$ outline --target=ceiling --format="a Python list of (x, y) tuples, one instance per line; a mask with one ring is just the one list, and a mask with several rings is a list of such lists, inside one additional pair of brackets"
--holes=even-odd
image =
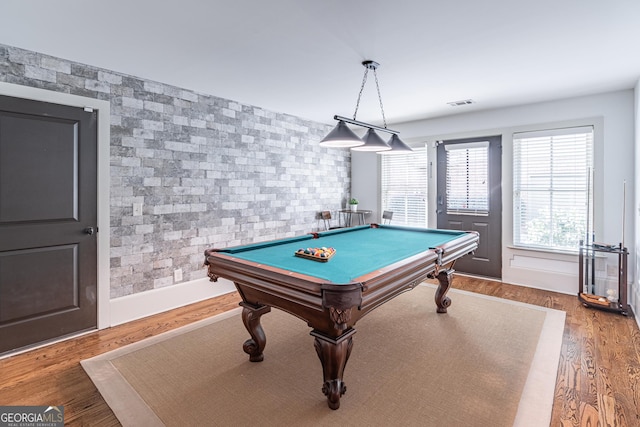
[[(99, 1), (77, 0), (2, 0), (1, 43), (177, 86), (321, 122), (334, 123), (333, 115), (353, 116), (364, 73), (363, 60), (374, 60), (380, 64), (377, 73), (388, 126), (406, 121), (624, 89), (633, 88), (640, 77), (640, 0), (537, 0), (525, 2), (514, 0), (188, 0), (119, 0)], [(382, 119), (373, 73), (369, 73), (356, 119), (381, 125)], [(460, 107), (449, 107), (448, 102), (470, 99), (475, 103)]]

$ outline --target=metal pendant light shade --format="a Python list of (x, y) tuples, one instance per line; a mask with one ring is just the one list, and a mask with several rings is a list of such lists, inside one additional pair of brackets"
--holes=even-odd
[(390, 150), (380, 151), (379, 154), (404, 154), (412, 152), (414, 150), (407, 145), (399, 138), (397, 134), (393, 134), (391, 138), (388, 143)]
[(340, 120), (334, 129), (318, 144), (323, 147), (344, 148), (360, 146), (364, 144), (363, 140), (358, 137), (346, 124), (343, 120)]
[[(352, 150), (359, 151), (387, 152), (391, 150), (401, 153), (414, 151), (401, 141), (397, 135), (398, 132), (387, 128), (386, 120), (376, 71), (380, 64), (371, 60), (366, 60), (361, 63), (365, 68), (364, 74), (354, 113), (352, 119), (335, 115), (334, 119), (339, 121), (337, 126), (320, 142), (320, 146), (327, 147), (351, 147)], [(357, 113), (369, 70), (372, 70), (375, 78), (376, 86), (383, 122), (383, 127), (373, 125), (356, 120)], [(361, 139), (346, 126), (347, 123), (368, 128), (366, 135)], [(388, 145), (373, 129), (393, 134)]]
[(377, 134), (374, 130), (370, 128), (367, 132), (363, 138), (365, 144), (352, 148), (353, 151), (377, 151), (390, 150), (391, 147)]

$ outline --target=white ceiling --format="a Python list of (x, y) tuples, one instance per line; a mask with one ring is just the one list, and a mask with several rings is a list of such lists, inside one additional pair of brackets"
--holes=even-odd
[[(640, 79), (640, 0), (625, 0), (333, 0), (1, 0), (0, 43), (10, 45), (161, 82), (321, 122), (332, 123), (334, 113), (352, 118), (365, 69), (360, 63), (368, 58), (381, 64), (377, 72), (388, 126), (404, 121), (630, 88)], [(374, 79), (370, 71), (356, 119), (378, 124), (382, 123)], [(447, 102), (472, 98), (476, 104), (452, 108)]]

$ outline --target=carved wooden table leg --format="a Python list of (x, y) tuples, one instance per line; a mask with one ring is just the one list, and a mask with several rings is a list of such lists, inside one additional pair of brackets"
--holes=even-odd
[(327, 397), (329, 407), (334, 410), (340, 408), (340, 398), (346, 391), (346, 386), (343, 381), (344, 370), (353, 346), (352, 337), (356, 330), (351, 329), (336, 339), (329, 338), (314, 330), (310, 334), (315, 337), (314, 345), (319, 358), (322, 364), (324, 380), (322, 391)]
[(447, 313), (447, 309), (451, 304), (450, 298), (446, 296), (446, 294), (451, 286), (453, 275), (454, 269), (441, 269), (436, 276), (438, 280), (439, 284), (435, 294), (435, 302), (437, 306), (437, 313)]
[(249, 354), (251, 362), (260, 362), (264, 359), (263, 351), (266, 344), (266, 337), (260, 322), (260, 317), (264, 314), (270, 312), (271, 308), (270, 306), (254, 306), (241, 301), (240, 305), (243, 306), (242, 319), (245, 326), (252, 338), (247, 340), (243, 345), (243, 349), (245, 353)]

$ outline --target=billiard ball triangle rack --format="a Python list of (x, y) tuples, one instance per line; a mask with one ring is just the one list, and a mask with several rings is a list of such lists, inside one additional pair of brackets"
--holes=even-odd
[(331, 247), (323, 247), (321, 248), (302, 248), (297, 250), (294, 254), (297, 258), (298, 257), (311, 260), (319, 262), (328, 262), (330, 258), (336, 254), (336, 250)]

